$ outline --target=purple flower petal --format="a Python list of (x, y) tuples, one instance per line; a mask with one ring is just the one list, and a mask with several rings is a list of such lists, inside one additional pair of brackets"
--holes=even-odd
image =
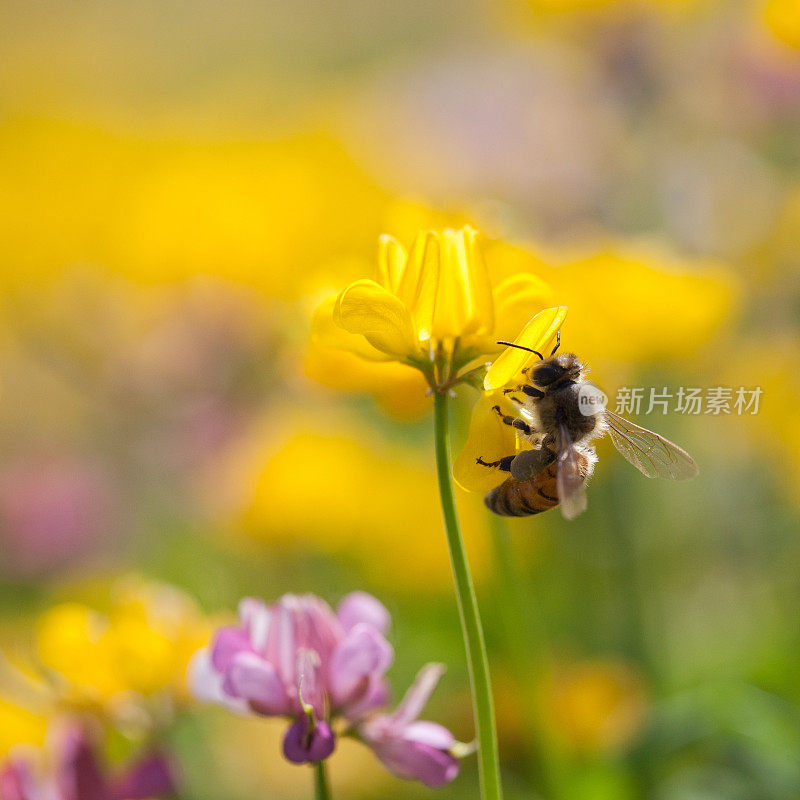
[(56, 780), (61, 796), (60, 800), (108, 800), (108, 787), (85, 732), (76, 726), (66, 731), (62, 744), (61, 756), (57, 772)]
[(300, 598), (302, 610), (299, 620), (299, 626), (298, 647), (304, 647), (316, 651), (324, 663), (328, 659), (345, 632), (340, 622), (326, 602), (312, 595), (305, 595)]
[(187, 669), (187, 681), (191, 694), (200, 701), (211, 703), (224, 703), (226, 698), (222, 690), (222, 677), (212, 666), (208, 648), (202, 648), (192, 656)]
[(5, 800), (39, 800), (39, 794), (34, 787), (28, 764), (21, 761), (15, 760), (7, 763), (0, 772), (0, 799)]
[(432, 788), (437, 788), (445, 785), (455, 779), (458, 774), (460, 767), (458, 760), (447, 752), (420, 742), (407, 740), (402, 738), (389, 737), (370, 744), (377, 756), (391, 772), (401, 778), (419, 781)]
[(309, 734), (310, 721), (306, 715), (293, 724), (287, 731), (283, 743), (283, 751), (286, 758), (293, 763), (304, 763), (317, 762), (323, 760), (331, 755), (335, 748), (335, 737), (328, 723), (323, 721), (316, 722), (313, 732)]
[(331, 694), (334, 706), (338, 708), (363, 695), (369, 687), (370, 678), (382, 676), (393, 661), (394, 652), (391, 646), (377, 630), (365, 623), (357, 623), (340, 643), (332, 655), (329, 672), (329, 679)]
[(324, 713), (324, 689), (322, 684), (321, 661), (318, 652), (303, 648), (298, 651), (297, 658), (297, 684), (298, 713), (304, 713), (308, 707), (312, 708), (318, 717), (322, 717)]
[(337, 608), (337, 615), (346, 632), (353, 628), (356, 624), (366, 623), (385, 635), (391, 625), (391, 617), (386, 607), (370, 594), (360, 591), (356, 591), (345, 596), (340, 602)]
[(217, 632), (211, 648), (211, 663), (218, 672), (226, 672), (234, 656), (243, 651), (252, 653), (253, 649), (248, 634), (245, 630), (235, 627), (223, 627)]
[(154, 752), (136, 763), (113, 784), (108, 800), (144, 800), (148, 798), (166, 797), (173, 796), (176, 792), (176, 783), (174, 771), (171, 763), (165, 754)]
[(222, 686), (223, 692), (234, 697), (246, 700), (261, 713), (268, 715), (278, 715), (288, 712), (289, 701), (284, 684), (271, 664), (253, 652), (239, 652), (233, 659), (224, 677)]
[(368, 712), (384, 706), (388, 703), (389, 693), (386, 681), (381, 677), (372, 677), (368, 681), (366, 690), (355, 699), (351, 701), (341, 710), (351, 722), (356, 722)]
[(407, 740), (413, 741), (433, 747), (442, 750), (448, 750), (456, 744), (456, 740), (453, 734), (445, 727), (437, 723), (426, 721), (419, 721), (407, 725), (403, 730), (402, 737)]
[(259, 654), (266, 655), (267, 641), (271, 622), (270, 617), (270, 609), (260, 600), (253, 598), (244, 598), (239, 605), (239, 618), (248, 638), (250, 647)]
[(398, 726), (404, 726), (417, 719), (437, 685), (444, 671), (444, 665), (431, 663), (426, 665), (421, 669), (413, 683), (391, 717)]
[(287, 599), (292, 596), (286, 595), (271, 609), (271, 623), (267, 642), (266, 655), (267, 660), (274, 666), (285, 685), (295, 687), (297, 683), (296, 667), (297, 633), (293, 610), (296, 604), (293, 600)]

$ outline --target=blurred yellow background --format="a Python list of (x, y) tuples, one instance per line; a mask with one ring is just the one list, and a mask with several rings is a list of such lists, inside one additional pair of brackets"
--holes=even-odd
[[(398, 363), (368, 364), (311, 337), (312, 315), (323, 299), (375, 270), (378, 236), (387, 232), (408, 246), (418, 230), (471, 223), (483, 233), (483, 252), (494, 283), (519, 272), (536, 275), (570, 311), (562, 342), (592, 365), (591, 377), (613, 398), (620, 387), (762, 387), (759, 413), (646, 415), (636, 418), (691, 450), (702, 474), (687, 486), (649, 482), (603, 444), (586, 515), (568, 525), (556, 513), (509, 522), (490, 518), (478, 495), (459, 495), (495, 676), (506, 797), (554, 800), (793, 800), (800, 795), (799, 521), (800, 419), (794, 412), (800, 389), (800, 8), (795, 0), (485, 0), (414, 2), (156, 2), (6, 3), (0, 43), (0, 753), (43, 743), (49, 725), (66, 714), (87, 713), (103, 723), (109, 757), (117, 761), (153, 737), (170, 745), (183, 767), (187, 798), (306, 797), (311, 777), (282, 761), (276, 726), (192, 705), (182, 678), (190, 654), (244, 597), (311, 591), (333, 602), (356, 587), (376, 593), (394, 617), (394, 686), (407, 686), (423, 661), (444, 661), (449, 667), (428, 714), (470, 739), (466, 671), (435, 484), (429, 400), (420, 374)], [(430, 791), (387, 776), (365, 749), (348, 742), (331, 762), (334, 794), (356, 798), (423, 797)], [(474, 758), (441, 798), (477, 798)], [(477, 391), (460, 388), (454, 447), (462, 445)]]

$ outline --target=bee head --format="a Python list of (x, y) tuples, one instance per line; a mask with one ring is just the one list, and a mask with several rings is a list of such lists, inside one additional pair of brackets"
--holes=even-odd
[(525, 350), (538, 356), (541, 362), (521, 371), (533, 383), (542, 388), (554, 388), (561, 383), (582, 381), (584, 376), (584, 366), (577, 356), (571, 353), (563, 353), (555, 355), (560, 345), (560, 331), (558, 331), (556, 344), (547, 359), (540, 352), (516, 343), (502, 340), (496, 343)]
[(563, 353), (557, 356), (545, 359), (539, 364), (531, 368), (529, 376), (533, 383), (542, 388), (550, 387), (563, 382), (578, 382), (582, 376), (583, 366), (579, 359), (572, 353)]

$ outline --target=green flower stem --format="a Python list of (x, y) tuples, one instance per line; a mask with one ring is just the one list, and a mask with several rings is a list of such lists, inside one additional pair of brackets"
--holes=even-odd
[(323, 760), (315, 763), (314, 770), (315, 800), (330, 800), (331, 796), (326, 771), (326, 762)]
[(448, 418), (448, 397), (446, 392), (435, 392), (435, 445), (438, 479), (444, 521), (469, 669), (476, 734), (480, 785), (482, 800), (501, 800), (502, 794), (497, 737), (486, 647), (473, 584), (457, 515), (451, 470)]
[(535, 692), (545, 673), (549, 654), (546, 633), (537, 612), (537, 604), (526, 575), (522, 574), (513, 545), (511, 531), (505, 519), (490, 513), (490, 536), (493, 546), (496, 577), (495, 588), (506, 641), (507, 654), (510, 659), (525, 721), (526, 746), (531, 756), (529, 762), (532, 769), (531, 780), (536, 783), (541, 795), (549, 800), (569, 797), (563, 785), (563, 774), (566, 768), (562, 756), (548, 736), (546, 722), (542, 718)]

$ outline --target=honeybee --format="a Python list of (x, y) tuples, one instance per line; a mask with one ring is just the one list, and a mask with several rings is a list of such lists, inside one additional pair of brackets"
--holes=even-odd
[(597, 459), (591, 441), (608, 433), (620, 454), (646, 476), (681, 480), (693, 478), (699, 473), (693, 458), (681, 448), (658, 434), (634, 424), (604, 407), (602, 392), (586, 378), (586, 367), (574, 353), (556, 354), (560, 344), (560, 332), (554, 348), (547, 359), (535, 350), (504, 341), (498, 343), (523, 349), (538, 356), (541, 362), (522, 371), (528, 382), (503, 390), (526, 411), (530, 421), (520, 416), (506, 415), (498, 405), (493, 408), (504, 424), (510, 426), (534, 447), (491, 463), (477, 458), (478, 464), (510, 473), (510, 477), (486, 494), (485, 503), (490, 510), (502, 516), (524, 516), (542, 512), (559, 505), (565, 518), (572, 519), (587, 508), (585, 485), (593, 470)]

